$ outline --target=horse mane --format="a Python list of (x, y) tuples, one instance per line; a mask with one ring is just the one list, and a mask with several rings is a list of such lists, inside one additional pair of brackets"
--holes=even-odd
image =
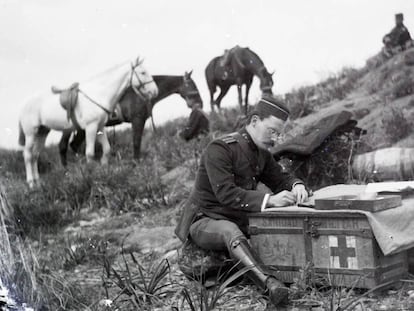
[(264, 64), (260, 57), (256, 54), (258, 53), (256, 53), (247, 47), (245, 49), (251, 53), (253, 55), (263, 64)]
[(109, 75), (110, 73), (130, 63), (130, 61), (124, 61), (124, 62), (114, 65), (105, 70), (93, 75), (83, 82), (88, 82), (97, 79), (101, 78), (100, 77)]
[[(174, 75), (154, 75), (153, 77), (154, 81), (157, 85), (159, 90), (158, 95), (154, 98), (152, 100), (153, 103), (155, 103), (170, 95), (172, 90), (173, 91), (174, 91), (178, 89), (181, 85), (183, 81), (184, 76)], [(171, 92), (166, 92), (167, 90)]]
[(161, 84), (166, 81), (169, 81), (169, 83), (172, 78), (175, 85), (176, 82), (178, 87), (181, 83), (184, 76), (176, 75), (153, 75), (153, 78), (157, 85), (160, 84)]

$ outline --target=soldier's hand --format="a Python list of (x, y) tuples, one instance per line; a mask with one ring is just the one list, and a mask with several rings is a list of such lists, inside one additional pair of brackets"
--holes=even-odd
[(295, 197), (296, 203), (298, 204), (307, 201), (308, 197), (308, 193), (304, 185), (302, 184), (296, 184), (292, 190), (292, 192)]
[(273, 207), (271, 206), (278, 207), (287, 206), (295, 204), (296, 201), (296, 197), (292, 192), (285, 190), (273, 195), (271, 195), (268, 200), (267, 205), (269, 207)]

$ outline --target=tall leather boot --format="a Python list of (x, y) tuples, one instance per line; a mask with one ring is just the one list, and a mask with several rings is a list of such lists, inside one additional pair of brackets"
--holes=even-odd
[(281, 282), (274, 277), (266, 274), (263, 268), (264, 264), (258, 258), (251, 248), (247, 240), (242, 238), (232, 241), (230, 253), (233, 259), (237, 260), (243, 267), (251, 267), (250, 271), (245, 274), (267, 294), (270, 300), (275, 306), (283, 302), (283, 303), (287, 302), (288, 296), (288, 288)]

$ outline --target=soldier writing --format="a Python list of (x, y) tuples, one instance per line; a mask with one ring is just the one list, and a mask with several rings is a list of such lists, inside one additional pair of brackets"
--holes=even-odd
[[(252, 268), (247, 274), (252, 280), (256, 284), (265, 291), (271, 302), (276, 305), (287, 300), (288, 291), (287, 287), (273, 276), (269, 275), (261, 261), (251, 248), (248, 239), (248, 213), (265, 211), (269, 207), (279, 207), (292, 205), (307, 200), (308, 194), (302, 181), (282, 172), (282, 168), (275, 161), (268, 149), (278, 140), (283, 131), (289, 112), (283, 103), (269, 95), (263, 96), (249, 115), (246, 126), (239, 131), (214, 140), (207, 146), (202, 156), (195, 183), (192, 193), (183, 208), (183, 212), (175, 232), (184, 243), (189, 240), (205, 250), (227, 251), (232, 258), (242, 266)], [(256, 189), (259, 181), (268, 186), (274, 194), (267, 194)]]

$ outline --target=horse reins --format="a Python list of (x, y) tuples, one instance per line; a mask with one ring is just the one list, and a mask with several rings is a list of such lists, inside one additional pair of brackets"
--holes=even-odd
[(197, 96), (201, 98), (200, 94), (199, 94), (198, 90), (196, 90), (186, 91), (191, 88), (190, 87), (189, 83), (188, 83), (186, 78), (184, 76), (184, 88), (185, 94), (183, 94), (184, 99), (187, 101), (191, 99), (192, 98)]
[[(131, 68), (130, 85), (136, 95), (142, 99), (146, 104), (147, 109), (150, 118), (154, 133), (156, 133), (156, 129), (155, 124), (152, 113), (152, 109), (153, 107), (151, 103), (151, 100), (147, 98), (144, 94), (141, 93), (140, 89), (147, 84), (151, 83), (155, 83), (153, 79), (150, 79), (152, 80), (146, 82), (142, 82), (138, 75), (135, 71), (135, 68), (141, 63), (138, 63), (134, 66), (131, 62)], [(139, 83), (139, 87), (137, 88), (133, 83), (132, 81), (134, 74)]]
[[(147, 100), (147, 97), (139, 90), (147, 84), (154, 83), (154, 81), (152, 78), (150, 81), (142, 82), (135, 70), (136, 67), (140, 65), (140, 63), (134, 66), (131, 62), (131, 66), (130, 85), (131, 87), (137, 96), (138, 95), (143, 100)], [(134, 74), (137, 80), (138, 80), (139, 84), (138, 89), (133, 83), (132, 81)]]
[(79, 88), (78, 89), (79, 93), (80, 93), (90, 101), (99, 107), (103, 110), (109, 115), (111, 115), (111, 111), (108, 110), (108, 109), (104, 107), (96, 101), (94, 100), (90, 97), (84, 92)]
[[(143, 92), (140, 92), (140, 89), (147, 84), (152, 83), (154, 82), (152, 78), (151, 80), (146, 82), (142, 82), (135, 70), (136, 67), (140, 65), (138, 64), (134, 66), (131, 62), (131, 69), (130, 84), (135, 93), (143, 100), (147, 102), (150, 102), (150, 100), (146, 98), (147, 97), (141, 93)], [(80, 93), (90, 101), (106, 112), (109, 116), (111, 115), (111, 111), (106, 108), (93, 99), (84, 92), (79, 88), (78, 87), (78, 92)], [(133, 77), (134, 73), (139, 83), (139, 87), (138, 88), (134, 86), (132, 82)], [(150, 112), (151, 118), (152, 116), (152, 112)]]
[[(271, 92), (272, 88), (271, 86), (264, 86), (264, 87), (260, 89), (263, 91), (268, 91), (270, 90)], [(264, 65), (262, 66), (258, 69), (258, 73), (260, 73), (265, 70), (266, 71), (267, 71), (266, 67)]]

